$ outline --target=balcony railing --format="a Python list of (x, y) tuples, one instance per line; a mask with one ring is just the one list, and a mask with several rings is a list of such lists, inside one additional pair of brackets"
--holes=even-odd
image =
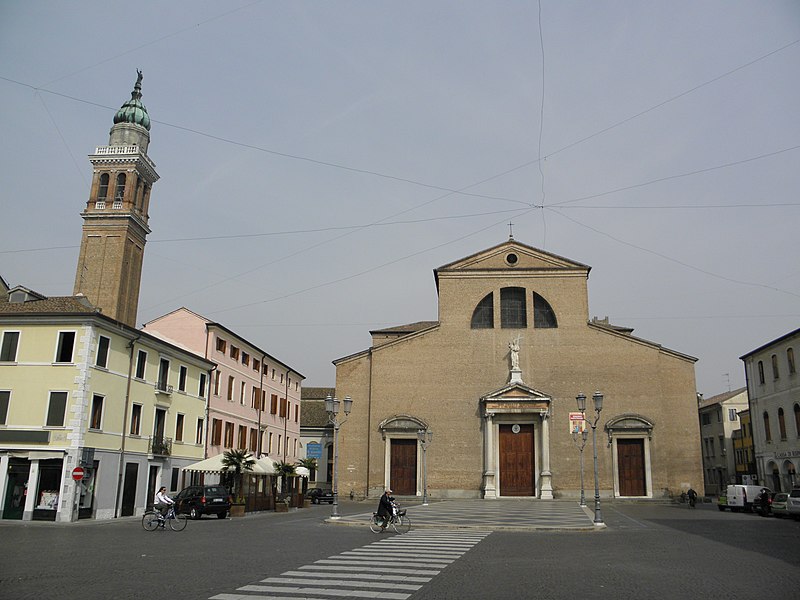
[(161, 436), (154, 436), (150, 438), (149, 449), (148, 448), (150, 454), (160, 456), (170, 456), (172, 447), (172, 439)]
[(171, 395), (173, 392), (173, 386), (165, 383), (160, 382), (156, 382), (154, 385), (156, 393)]

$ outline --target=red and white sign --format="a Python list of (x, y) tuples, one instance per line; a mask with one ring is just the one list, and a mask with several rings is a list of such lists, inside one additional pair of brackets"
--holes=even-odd
[(72, 474), (72, 478), (76, 481), (80, 481), (84, 478), (85, 472), (83, 468), (81, 467), (77, 467), (73, 469)]
[(586, 430), (586, 422), (583, 413), (579, 412), (569, 412), (570, 429), (570, 433), (581, 433)]

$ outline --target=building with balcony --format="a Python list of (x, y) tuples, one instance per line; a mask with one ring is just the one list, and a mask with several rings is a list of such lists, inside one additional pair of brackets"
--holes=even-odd
[(740, 429), (739, 412), (748, 407), (746, 387), (697, 401), (699, 415), (705, 490), (705, 495), (718, 495), (725, 490), (728, 484), (736, 483), (736, 457), (733, 443), (734, 433)]
[(207, 457), (214, 456), (232, 448), (248, 450), (258, 457), (267, 456), (275, 461), (295, 463), (300, 456), (301, 385), (304, 378), (302, 374), (223, 325), (205, 318), (185, 308), (180, 308), (144, 324), (142, 331), (188, 349), (216, 363), (217, 367), (211, 376), (208, 412), (209, 427), (205, 441)]
[[(140, 514), (152, 500), (159, 485), (164, 485), (173, 492), (182, 488), (182, 468), (203, 458), (206, 396), (213, 362), (106, 316), (84, 296), (46, 297), (22, 286), (0, 292), (0, 472), (8, 475), (0, 480), (0, 513), (4, 519), (72, 521), (82, 517), (102, 519)], [(84, 471), (79, 482), (71, 477), (77, 467)]]
[(800, 377), (797, 370), (796, 353), (800, 348), (800, 329), (796, 329), (751, 351), (740, 357), (744, 364), (749, 400), (756, 468), (760, 485), (768, 486), (774, 491), (788, 491), (800, 482), (797, 475), (800, 465)]

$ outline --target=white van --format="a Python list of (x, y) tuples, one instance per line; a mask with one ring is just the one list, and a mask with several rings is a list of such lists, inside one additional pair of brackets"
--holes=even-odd
[(721, 511), (727, 508), (736, 513), (742, 510), (752, 513), (753, 507), (753, 503), (766, 486), (736, 484), (727, 486), (727, 504), (723, 507), (721, 503), (718, 505)]

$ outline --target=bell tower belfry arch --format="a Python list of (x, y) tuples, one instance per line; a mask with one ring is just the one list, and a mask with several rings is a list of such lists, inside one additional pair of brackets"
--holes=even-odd
[(138, 77), (130, 98), (116, 113), (107, 146), (99, 146), (89, 159), (93, 166), (93, 175), (89, 199), (81, 215), (84, 220), (80, 252), (73, 293), (84, 295), (105, 314), (135, 328), (146, 237), (150, 232), (148, 225), (148, 209), (152, 186), (159, 178), (154, 164), (147, 155), (150, 138), (150, 118), (141, 100), (142, 73), (137, 71)]

